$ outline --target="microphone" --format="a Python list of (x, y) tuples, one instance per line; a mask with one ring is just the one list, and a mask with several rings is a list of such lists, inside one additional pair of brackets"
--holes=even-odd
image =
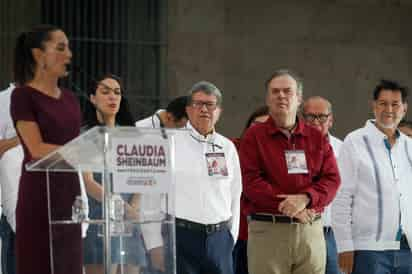
[[(79, 99), (88, 100), (88, 96), (87, 92), (80, 88), (75, 82), (71, 76), (69, 79), (68, 77), (68, 83), (74, 92), (76, 93), (79, 98)], [(90, 76), (79, 66), (72, 63), (67, 63), (66, 66), (66, 71), (67, 75), (73, 74), (73, 72), (78, 72), (86, 76), (86, 79), (89, 80), (90, 78)]]

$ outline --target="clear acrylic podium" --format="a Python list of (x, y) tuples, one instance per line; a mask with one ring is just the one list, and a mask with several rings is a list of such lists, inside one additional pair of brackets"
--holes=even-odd
[[(131, 127), (108, 128), (104, 127), (94, 127), (52, 153), (41, 159), (26, 166), (28, 172), (46, 172), (48, 207), (51, 269), (53, 274), (61, 274), (63, 267), (70, 267), (71, 259), (65, 249), (65, 234), (77, 225), (79, 237), (82, 237), (83, 249), (78, 251), (83, 253), (83, 268), (87, 274), (88, 267), (98, 267), (102, 273), (140, 274), (151, 265), (155, 269), (162, 269), (161, 273), (176, 274), (176, 268), (174, 218), (174, 203), (172, 197), (174, 189), (173, 175), (174, 165), (174, 137), (179, 131), (159, 129), (142, 129)], [(58, 187), (63, 192), (66, 187), (52, 176), (57, 173), (70, 173), (73, 177), (72, 184), (79, 184), (80, 194), (73, 198), (71, 209), (65, 208), (66, 215), (58, 214), (63, 210), (50, 189)]]

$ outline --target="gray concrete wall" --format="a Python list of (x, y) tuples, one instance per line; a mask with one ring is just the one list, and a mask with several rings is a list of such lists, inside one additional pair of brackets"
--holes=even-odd
[(287, 1), (261, 0), (248, 1), (242, 0), (176, 0), (168, 2), (168, 87), (171, 96), (185, 93), (195, 81), (206, 79), (213, 82), (224, 91), (224, 112), (218, 127), (221, 132), (228, 136), (238, 136), (246, 119), (251, 112), (264, 101), (264, 81), (276, 68), (289, 68), (299, 73), (304, 78), (304, 96), (319, 95), (327, 97), (333, 103), (335, 114), (334, 134), (342, 138), (350, 131), (363, 125), (366, 119), (371, 117), (370, 105), (371, 91), (379, 79), (384, 78), (394, 79), (412, 87), (412, 38), (410, 31), (412, 24), (412, 1), (392, 0), (349, 0), (323, 1), (315, 0), (305, 1), (291, 0)]

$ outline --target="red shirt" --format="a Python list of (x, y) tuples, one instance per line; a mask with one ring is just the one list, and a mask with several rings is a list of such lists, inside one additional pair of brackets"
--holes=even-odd
[[(320, 213), (332, 201), (340, 184), (340, 178), (334, 154), (328, 140), (316, 129), (307, 125), (301, 121), (297, 121), (297, 125), (289, 139), (275, 124), (271, 117), (265, 122), (251, 127), (241, 139), (240, 159), (243, 181), (243, 193), (245, 197), (245, 210), (247, 214), (256, 213), (265, 213), (280, 214), (278, 207), (283, 198), (277, 198), (278, 194), (298, 194), (307, 193), (311, 199), (309, 207)], [(305, 155), (308, 169), (308, 174), (288, 174), (285, 156), (285, 150), (303, 150)]]

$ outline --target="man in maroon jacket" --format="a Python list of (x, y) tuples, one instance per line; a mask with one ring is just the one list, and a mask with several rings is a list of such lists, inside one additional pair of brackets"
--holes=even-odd
[(320, 214), (326, 206), (332, 201), (340, 184), (340, 179), (334, 154), (328, 140), (316, 129), (297, 119), (297, 111), (302, 99), (302, 83), (292, 72), (284, 70), (279, 70), (274, 73), (266, 83), (267, 92), (266, 101), (269, 108), (270, 117), (266, 122), (250, 128), (243, 137), (240, 150), (240, 155), (244, 187), (244, 194), (248, 202), (245, 206), (249, 217), (249, 232), (248, 255), (249, 272), (255, 274), (323, 274), (325, 270), (326, 258), (322, 224), (320, 218)]

